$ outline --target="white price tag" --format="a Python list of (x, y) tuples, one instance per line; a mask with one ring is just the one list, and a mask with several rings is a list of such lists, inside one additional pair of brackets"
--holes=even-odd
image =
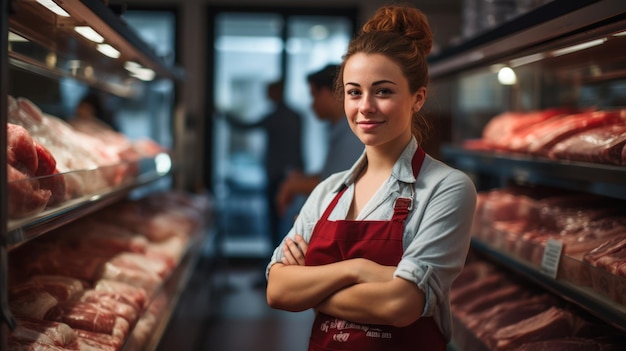
[(555, 240), (549, 239), (546, 244), (545, 250), (543, 255), (541, 267), (541, 272), (553, 278), (556, 278), (561, 255), (563, 247), (563, 243), (559, 241)]

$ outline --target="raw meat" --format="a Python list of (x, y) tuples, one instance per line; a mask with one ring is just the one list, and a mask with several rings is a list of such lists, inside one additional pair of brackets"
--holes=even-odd
[(509, 149), (510, 145), (510, 141), (512, 137), (521, 133), (525, 130), (531, 129), (538, 124), (547, 120), (567, 114), (572, 113), (572, 109), (550, 109), (550, 110), (527, 112), (505, 112), (492, 118), (486, 125), (483, 130), (483, 139), (490, 145), (496, 148)]
[(563, 337), (575, 336), (575, 329), (578, 318), (569, 311), (555, 307), (552, 307), (544, 312), (505, 327), (495, 332), (492, 337), (494, 343), (493, 348), (498, 351), (513, 350), (528, 342), (538, 341)]
[(43, 318), (49, 310), (58, 304), (58, 300), (53, 296), (44, 290), (38, 289), (32, 289), (27, 291), (23, 291), (18, 294), (11, 295), (9, 301), (9, 306), (13, 314), (19, 317), (37, 319), (43, 319)]
[(95, 290), (100, 291), (112, 292), (113, 293), (120, 294), (142, 308), (146, 307), (148, 301), (148, 297), (146, 292), (143, 288), (132, 285), (124, 282), (104, 279), (102, 279), (97, 281), (94, 287)]
[(8, 181), (7, 185), (8, 197), (8, 218), (20, 218), (38, 213), (42, 211), (47, 206), (48, 202), (52, 196), (52, 191), (45, 189), (41, 189), (38, 179), (32, 179), (9, 164), (7, 167), (7, 177)]
[(17, 321), (17, 328), (11, 331), (9, 337), (13, 339), (18, 339), (26, 341), (38, 341), (58, 346), (65, 346), (71, 343), (76, 339), (76, 335), (73, 329), (66, 324), (36, 319), (20, 318)]
[(78, 301), (64, 301), (51, 308), (43, 319), (65, 323), (75, 329), (80, 329), (125, 338), (129, 330), (129, 324), (125, 319), (118, 316), (113, 312), (103, 308), (94, 303)]
[(117, 337), (105, 334), (100, 333), (96, 333), (84, 330), (77, 329), (75, 332), (78, 339), (84, 343), (86, 343), (89, 341), (93, 343), (96, 343), (101, 346), (105, 346), (112, 347), (114, 351), (120, 349), (124, 341)]
[(621, 123), (625, 123), (626, 114), (626, 110), (622, 111), (597, 111), (574, 114), (566, 116), (534, 128), (532, 132), (526, 136), (523, 148), (525, 151), (536, 154), (547, 155), (551, 148), (559, 142), (571, 136), (587, 130), (602, 126)]
[(549, 151), (548, 156), (552, 158), (586, 162), (611, 164), (622, 165), (626, 165), (626, 160), (622, 156), (622, 151), (626, 144), (626, 124), (616, 124), (584, 131), (576, 134), (558, 143)]
[(555, 303), (555, 300), (548, 295), (542, 294), (543, 295), (526, 296), (516, 300), (501, 303), (479, 313), (469, 316), (465, 320), (467, 327), (474, 331), (475, 334), (489, 345), (489, 338), (499, 329), (533, 316), (545, 311)]
[(450, 300), (454, 310), (458, 306), (464, 306), (481, 296), (487, 291), (511, 284), (504, 274), (498, 271), (488, 272), (487, 275), (466, 285), (453, 289), (450, 294)]
[(466, 316), (479, 313), (484, 311), (495, 305), (497, 305), (514, 299), (525, 298), (529, 293), (518, 284), (510, 283), (511, 284), (504, 285), (492, 290), (484, 290), (482, 296), (477, 296), (474, 300), (457, 307), (455, 310), (455, 314), (462, 319)]
[(92, 303), (104, 309), (113, 313), (118, 316), (123, 318), (128, 321), (129, 325), (133, 325), (137, 320), (139, 311), (131, 305), (113, 297), (105, 293), (99, 293), (95, 290), (91, 290), (91, 293), (82, 295), (76, 298), (79, 301)]
[(101, 290), (89, 289), (83, 291), (78, 298), (79, 300), (89, 302), (97, 302), (101, 300), (112, 300), (117, 302), (125, 306), (132, 308), (137, 315), (143, 308), (143, 306), (139, 305), (138, 301), (130, 296), (126, 296), (125, 294), (117, 292)]
[(77, 279), (69, 277), (54, 275), (37, 275), (32, 277), (25, 282), (17, 285), (13, 285), (10, 289), (11, 294), (15, 295), (24, 293), (32, 289), (37, 289), (45, 291), (49, 293), (60, 301), (68, 300), (73, 296), (83, 291), (84, 283)]
[(7, 125), (7, 162), (16, 169), (30, 177), (34, 177), (38, 169), (38, 157), (36, 147), (33, 139), (26, 129), (21, 126), (9, 123)]
[(13, 339), (9, 339), (8, 343), (8, 347), (9, 351), (67, 351), (69, 350), (63, 347), (55, 346), (37, 341), (29, 341)]
[(584, 338), (570, 337), (560, 338), (527, 343), (514, 350), (517, 351), (620, 351), (626, 349), (626, 345), (619, 345), (612, 342), (606, 342), (602, 340)]

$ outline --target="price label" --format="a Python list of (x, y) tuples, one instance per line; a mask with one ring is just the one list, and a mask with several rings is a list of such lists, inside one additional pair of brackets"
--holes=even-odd
[(559, 241), (555, 240), (549, 239), (546, 244), (542, 260), (541, 268), (541, 272), (553, 278), (556, 278), (561, 255), (563, 247), (563, 243)]

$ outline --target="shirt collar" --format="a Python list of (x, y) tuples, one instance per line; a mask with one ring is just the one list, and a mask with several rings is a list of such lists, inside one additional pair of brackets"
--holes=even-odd
[[(394, 165), (392, 169), (391, 175), (400, 181), (407, 183), (414, 183), (416, 179), (413, 174), (412, 165), (412, 161), (414, 154), (418, 148), (418, 144), (416, 139), (413, 136)], [(367, 158), (365, 150), (346, 174), (335, 191), (338, 192), (345, 187), (352, 185), (358, 176), (367, 164)]]

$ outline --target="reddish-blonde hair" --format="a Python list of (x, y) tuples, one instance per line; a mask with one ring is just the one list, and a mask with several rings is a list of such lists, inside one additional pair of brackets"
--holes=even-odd
[[(426, 57), (430, 52), (432, 47), (432, 33), (426, 17), (419, 9), (406, 5), (388, 5), (378, 9), (371, 19), (364, 24), (361, 31), (350, 43), (336, 78), (335, 87), (337, 93), (343, 96), (343, 73), (345, 64), (349, 58), (358, 53), (383, 55), (395, 62), (401, 69), (404, 76), (408, 81), (411, 93), (415, 93), (419, 89), (428, 85), (428, 68)], [(420, 143), (424, 140), (430, 128), (428, 123), (421, 113), (415, 112), (412, 121), (412, 133)]]

